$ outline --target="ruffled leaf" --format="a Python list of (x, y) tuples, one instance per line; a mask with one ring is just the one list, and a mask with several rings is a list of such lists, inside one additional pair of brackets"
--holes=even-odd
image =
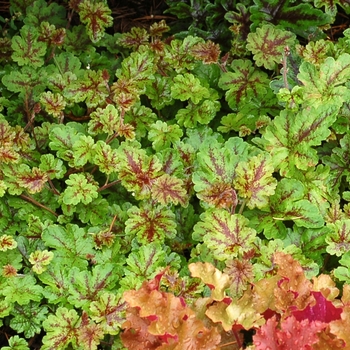
[(84, 204), (89, 204), (94, 199), (98, 197), (98, 187), (95, 183), (91, 183), (88, 179), (84, 174), (78, 173), (80, 174), (71, 174), (68, 180), (65, 181), (68, 186), (61, 195), (62, 200), (64, 204), (71, 205), (75, 205), (81, 202)]

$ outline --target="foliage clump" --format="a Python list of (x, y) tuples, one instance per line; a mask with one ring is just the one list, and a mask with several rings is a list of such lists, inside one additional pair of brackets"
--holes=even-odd
[[(0, 57), (1, 72), (0, 125), (0, 293), (1, 349), (243, 349), (339, 349), (349, 347), (350, 284), (349, 135), (349, 29), (336, 41), (327, 37), (337, 20), (337, 14), (350, 11), (345, 3), (301, 3), (289, 1), (167, 1), (167, 12), (147, 28), (135, 27), (124, 33), (113, 33), (113, 12), (105, 1), (69, 1), (67, 6), (39, 0), (29, 2), (11, 2), (12, 18), (1, 18)], [(169, 26), (164, 20), (176, 15), (179, 21)]]

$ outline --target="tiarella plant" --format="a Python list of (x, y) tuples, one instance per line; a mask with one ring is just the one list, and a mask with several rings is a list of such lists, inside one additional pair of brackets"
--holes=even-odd
[(337, 40), (328, 38), (339, 13), (350, 13), (347, 2), (243, 1), (167, 1), (169, 13), (180, 18), (172, 27), (160, 20), (146, 28), (136, 27), (125, 33), (112, 33), (113, 15), (106, 1), (70, 1), (65, 5), (43, 1), (11, 1), (11, 18), (1, 18), (0, 59), (1, 68), (0, 127), (0, 295), (1, 349), (160, 349), (217, 349), (341, 349), (350, 347), (349, 325), (350, 311), (350, 121), (350, 30), (345, 30)]

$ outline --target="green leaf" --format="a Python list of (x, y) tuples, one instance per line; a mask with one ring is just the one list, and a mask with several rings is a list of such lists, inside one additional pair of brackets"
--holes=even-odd
[(173, 98), (178, 99), (182, 101), (191, 100), (194, 104), (198, 104), (202, 99), (210, 97), (210, 93), (208, 89), (202, 86), (200, 80), (193, 75), (194, 74), (186, 73), (182, 75), (178, 75), (173, 79), (174, 83), (171, 87), (171, 94)]
[(184, 126), (187, 128), (193, 128), (197, 126), (197, 123), (202, 124), (208, 124), (215, 116), (217, 112), (220, 108), (220, 102), (206, 99), (196, 104), (190, 102), (186, 108), (178, 110), (178, 111), (175, 117), (179, 125)]
[(66, 228), (61, 225), (50, 225), (46, 228), (44, 230), (41, 237), (47, 246), (56, 249), (53, 251), (55, 257), (52, 263), (53, 264), (57, 263), (72, 267), (76, 266), (84, 270), (89, 262), (87, 260), (89, 256), (93, 256), (95, 252), (93, 248), (94, 246), (92, 235), (87, 234), (83, 228), (80, 228), (76, 225), (68, 224)]
[(249, 33), (247, 39), (247, 49), (251, 51), (254, 55), (254, 59), (257, 66), (264, 66), (264, 68), (273, 70), (282, 60), (284, 51), (286, 47), (293, 46), (295, 42), (295, 35), (288, 31), (283, 30), (279, 29), (272, 25), (267, 24), (257, 29), (255, 33)]
[(350, 250), (350, 219), (344, 219), (342, 220), (338, 220), (333, 223), (326, 224), (332, 230), (327, 236), (325, 240), (328, 245), (326, 249), (328, 253), (333, 255), (340, 256)]
[(98, 108), (90, 114), (90, 120), (88, 124), (89, 126), (89, 133), (92, 135), (96, 135), (101, 133), (105, 133), (109, 135), (113, 134), (119, 130), (120, 126), (120, 120), (119, 111), (110, 103), (106, 108), (102, 109), (103, 108)]
[(119, 161), (118, 167), (119, 177), (123, 186), (129, 191), (135, 193), (135, 198), (140, 200), (150, 197), (153, 182), (162, 174), (161, 170), (162, 166), (160, 162), (155, 155), (149, 156), (147, 155), (145, 150), (130, 146), (126, 143), (117, 149)]
[(165, 122), (158, 120), (157, 122), (150, 125), (150, 130), (148, 134), (148, 139), (152, 142), (152, 146), (154, 150), (159, 151), (168, 147), (176, 142), (180, 140), (183, 135), (182, 131), (178, 125), (170, 125)]
[(74, 267), (70, 270), (69, 281), (69, 294), (68, 301), (76, 307), (81, 307), (86, 310), (89, 306), (90, 302), (98, 300), (103, 293), (114, 289), (117, 281), (120, 277), (120, 273), (117, 268), (116, 264), (106, 263), (108, 264), (94, 266), (91, 271), (79, 271), (78, 267)]
[(49, 154), (45, 154), (41, 155), (39, 169), (47, 175), (51, 180), (55, 178), (58, 179), (63, 178), (67, 170), (65, 166), (64, 167), (63, 162), (60, 158), (55, 158), (52, 154), (48, 153)]
[(104, 198), (96, 198), (90, 203), (86, 205), (79, 203), (77, 207), (77, 210), (79, 218), (84, 224), (89, 222), (94, 226), (100, 225), (105, 223), (109, 210), (109, 205), (108, 201)]
[(274, 194), (277, 184), (277, 180), (272, 175), (274, 169), (271, 158), (268, 154), (260, 154), (257, 156), (252, 157), (246, 162), (242, 162), (238, 163), (233, 183), (234, 187), (238, 192), (239, 196), (247, 199), (247, 206), (251, 209), (256, 208), (262, 208), (268, 205), (268, 197)]
[(31, 26), (35, 27), (39, 27), (42, 22), (48, 22), (55, 25), (59, 27), (64, 27), (66, 24), (66, 11), (65, 7), (56, 3), (48, 3), (44, 0), (35, 0), (31, 5), (26, 7), (26, 15), (24, 19), (24, 23)]
[(175, 205), (180, 204), (185, 208), (188, 204), (189, 196), (188, 196), (184, 183), (181, 179), (175, 177), (168, 174), (163, 174), (155, 180), (152, 186), (151, 193), (152, 191), (152, 198), (156, 200), (163, 205), (167, 205), (171, 203)]
[(18, 335), (14, 335), (8, 339), (9, 346), (5, 346), (0, 349), (3, 350), (30, 350), (30, 349), (26, 340), (22, 338), (21, 339)]
[(216, 209), (214, 210), (205, 212), (200, 216), (201, 220), (194, 226), (193, 239), (198, 240), (203, 240), (206, 245), (214, 256), (214, 258), (221, 261), (231, 259), (235, 257), (242, 256), (245, 252), (249, 251), (256, 237), (256, 231), (253, 229), (247, 226), (249, 221), (243, 216), (239, 214), (231, 214), (227, 211), (223, 209)]
[(287, 179), (283, 178), (278, 184), (274, 195), (270, 196), (270, 207), (264, 208), (264, 212), (259, 214), (259, 218), (254, 226), (258, 232), (264, 231), (265, 237), (269, 239), (274, 238), (279, 238), (283, 239), (287, 233), (284, 221), (293, 221), (298, 227), (315, 228), (321, 228), (324, 224), (324, 220), (317, 206), (308, 200), (306, 187), (299, 181), (295, 179)]
[(197, 156), (198, 166), (193, 174), (192, 179), (197, 196), (202, 201), (210, 207), (223, 208), (234, 209), (237, 204), (237, 196), (232, 182), (235, 176), (236, 169), (239, 162), (244, 160), (248, 157), (249, 145), (240, 138), (234, 137), (228, 140), (225, 144), (221, 144), (215, 138), (209, 138), (203, 143)]
[(125, 320), (125, 313), (126, 303), (120, 295), (116, 295), (108, 292), (105, 292), (100, 295), (98, 300), (91, 302), (89, 309), (89, 314), (92, 319), (93, 320), (101, 325), (105, 333), (115, 335), (119, 333), (122, 324)]
[(170, 248), (157, 242), (150, 243), (139, 246), (130, 253), (126, 260), (125, 277), (119, 282), (124, 290), (139, 289), (144, 281), (152, 279), (169, 265), (175, 269), (179, 269), (180, 265), (180, 258), (175, 252), (171, 252)]
[(255, 96), (260, 96), (265, 93), (268, 88), (269, 80), (266, 73), (259, 70), (253, 66), (252, 61), (239, 59), (241, 60), (233, 60), (229, 67), (231, 71), (226, 72), (222, 74), (219, 80), (219, 87), (225, 90), (228, 90), (225, 95), (228, 103), (231, 108), (234, 109), (238, 106), (240, 101), (244, 98), (249, 101), (251, 99)]
[(333, 57), (329, 57), (317, 68), (315, 65), (308, 62), (303, 62), (300, 67), (300, 71), (297, 77), (304, 85), (303, 91), (304, 101), (306, 101), (308, 105), (317, 107), (327, 105), (325, 104), (333, 105), (339, 108), (344, 102), (350, 102), (350, 93), (348, 88), (344, 85), (347, 81), (347, 78), (350, 73), (350, 54), (344, 53), (335, 60)]
[(109, 94), (108, 87), (107, 89), (108, 84), (109, 76), (107, 71), (84, 70), (84, 76), (80, 77), (76, 80), (72, 81), (66, 91), (66, 97), (77, 103), (86, 101), (85, 102), (88, 107), (96, 107), (102, 104), (103, 105), (105, 100)]
[(56, 312), (56, 315), (49, 315), (46, 320), (43, 321), (43, 327), (46, 332), (42, 340), (43, 341), (43, 345), (41, 349), (48, 350), (53, 348), (59, 350), (67, 349), (66, 348), (71, 342), (73, 346), (77, 345), (76, 339), (77, 337), (79, 317), (77, 313), (74, 309), (70, 310), (63, 307), (59, 307)]
[(68, 205), (75, 205), (79, 203), (88, 204), (92, 202), (94, 198), (98, 198), (98, 186), (96, 183), (92, 183), (89, 178), (85, 175), (81, 173), (77, 174), (71, 174), (68, 180), (65, 181), (68, 186), (65, 190), (61, 195), (62, 202)]
[(286, 28), (290, 28), (293, 30), (303, 31), (310, 32), (313, 28), (324, 25), (331, 22), (331, 18), (320, 10), (314, 8), (311, 4), (307, 3), (296, 4), (291, 0), (254, 0), (255, 5), (250, 8), (251, 15), (250, 19), (253, 23), (253, 28), (259, 25), (265, 21), (267, 21)]
[(346, 133), (339, 141), (340, 147), (336, 147), (332, 149), (331, 155), (327, 155), (321, 159), (323, 162), (330, 167), (330, 171), (328, 180), (330, 183), (332, 188), (338, 189), (342, 182), (343, 176), (345, 176), (347, 183), (350, 179), (350, 170), (349, 166), (350, 162), (350, 133)]
[(42, 292), (43, 288), (37, 284), (35, 278), (29, 274), (24, 276), (20, 276), (7, 279), (7, 285), (1, 289), (1, 294), (5, 296), (5, 300), (13, 303), (16, 302), (20, 305), (25, 305), (30, 303), (30, 301), (40, 301), (42, 298)]
[(105, 1), (93, 2), (89, 0), (83, 0), (78, 6), (78, 11), (80, 19), (82, 23), (86, 24), (87, 32), (92, 42), (95, 43), (99, 41), (104, 35), (105, 28), (110, 27), (113, 23), (113, 18), (109, 15), (111, 15), (111, 11)]
[(12, 310), (11, 314), (13, 317), (10, 322), (10, 327), (20, 333), (24, 332), (25, 337), (28, 338), (34, 337), (35, 335), (40, 333), (42, 329), (42, 323), (46, 318), (48, 312), (48, 308), (42, 306), (36, 302), (31, 302), (30, 304), (21, 306), (17, 306)]
[(126, 225), (125, 230), (126, 234), (136, 236), (139, 242), (146, 244), (150, 242), (163, 242), (165, 238), (171, 239), (175, 237), (176, 233), (176, 228), (175, 215), (171, 210), (161, 206), (155, 207), (151, 207), (145, 206), (141, 208), (133, 206), (127, 211), (129, 218), (124, 225)]
[(17, 62), (21, 66), (28, 65), (37, 68), (43, 66), (44, 62), (44, 58), (43, 57), (46, 53), (46, 44), (37, 40), (39, 35), (38, 30), (34, 27), (25, 25), (20, 29), (21, 36), (14, 36), (12, 39), (12, 44), (11, 46), (13, 50), (12, 59)]
[(321, 106), (316, 109), (312, 107), (306, 108), (296, 114), (287, 110), (283, 110), (279, 116), (275, 117), (272, 123), (266, 127), (265, 131), (261, 139), (255, 138), (253, 141), (263, 147), (271, 155), (275, 169), (279, 169), (281, 175), (291, 177), (300, 169), (305, 171), (314, 166), (318, 163), (319, 159), (317, 151), (313, 146), (319, 146), (330, 134), (329, 128), (334, 122), (336, 118), (336, 109), (333, 107)]

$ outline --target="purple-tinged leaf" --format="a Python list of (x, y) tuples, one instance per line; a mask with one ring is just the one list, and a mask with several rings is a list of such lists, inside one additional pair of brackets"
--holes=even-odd
[(268, 87), (269, 81), (267, 74), (255, 68), (250, 60), (243, 60), (241, 59), (232, 61), (228, 72), (222, 74), (219, 81), (219, 87), (225, 90), (229, 90), (226, 93), (226, 99), (232, 109), (235, 109), (239, 103), (241, 99), (245, 98), (248, 100), (255, 96), (261, 95)]
[(247, 225), (249, 221), (243, 216), (239, 214), (231, 214), (227, 211), (223, 209), (216, 209), (214, 210), (205, 212), (201, 216), (201, 220), (194, 227), (193, 238), (197, 240), (203, 240), (206, 245), (212, 253), (215, 259), (221, 260), (228, 260), (242, 255), (251, 249), (252, 244), (256, 238), (256, 231), (253, 229), (248, 227)]
[(165, 238), (171, 239), (175, 237), (176, 233), (176, 228), (175, 215), (171, 210), (164, 207), (153, 207), (145, 206), (141, 208), (133, 206), (128, 211), (129, 218), (124, 225), (126, 225), (125, 230), (127, 234), (137, 237), (138, 241), (145, 244), (152, 242), (163, 242)]
[(264, 68), (273, 70), (282, 60), (284, 51), (286, 47), (293, 46), (295, 41), (295, 35), (289, 31), (282, 30), (277, 28), (269, 24), (265, 24), (261, 28), (257, 28), (256, 32), (248, 34), (247, 41), (247, 49), (251, 51), (254, 55), (254, 59), (257, 66), (264, 66)]
[(35, 167), (34, 168), (24, 171), (24, 169), (22, 169), (22, 171), (17, 174), (17, 180), (20, 186), (21, 186), (26, 189), (30, 194), (36, 193), (42, 191), (43, 187), (44, 187), (48, 180), (48, 174), (40, 169)]
[(256, 208), (262, 208), (268, 205), (268, 197), (274, 194), (277, 184), (277, 180), (272, 175), (274, 168), (272, 164), (272, 161), (268, 154), (260, 154), (257, 156), (252, 157), (246, 162), (242, 161), (238, 163), (235, 174), (235, 178), (233, 182), (234, 187), (238, 192), (239, 196), (247, 199), (247, 206), (251, 209)]
[(116, 264), (107, 263), (103, 265), (97, 265), (93, 267), (91, 272), (86, 270), (80, 271), (78, 267), (74, 267), (70, 270), (69, 281), (69, 294), (68, 301), (73, 305), (87, 309), (91, 301), (97, 301), (102, 294), (107, 291), (115, 288), (117, 280), (121, 277)]
[(326, 249), (328, 253), (334, 255), (338, 256), (342, 256), (342, 255), (350, 250), (350, 219), (343, 219), (337, 221), (333, 223), (329, 223), (327, 226), (332, 230), (327, 236), (325, 240), (328, 245)]
[(135, 198), (140, 199), (149, 198), (151, 195), (151, 191), (154, 181), (162, 174), (161, 170), (162, 166), (160, 162), (155, 155), (151, 156), (147, 156), (145, 149), (137, 149), (135, 145), (134, 147), (125, 144), (118, 148), (117, 150), (119, 158), (118, 170), (120, 179), (123, 186), (129, 191), (135, 193)]
[(64, 307), (59, 307), (56, 312), (56, 315), (49, 315), (43, 323), (43, 327), (46, 332), (45, 336), (43, 338), (43, 345), (41, 349), (45, 350), (56, 349), (63, 349), (67, 347), (71, 342), (73, 346), (77, 346), (77, 340), (79, 318), (78, 313), (73, 309), (70, 310)]
[(72, 81), (70, 86), (66, 89), (66, 96), (72, 100), (77, 103), (85, 101), (86, 105), (89, 107), (96, 107), (102, 104), (103, 106), (105, 103), (105, 99), (109, 96), (108, 85), (109, 75), (104, 71), (85, 70), (84, 77), (78, 80)]
[(105, 28), (110, 27), (113, 23), (113, 18), (109, 15), (111, 15), (111, 11), (105, 1), (99, 2), (95, 2), (88, 0), (84, 0), (78, 4), (78, 12), (82, 23), (86, 24), (87, 32), (92, 42), (95, 43), (99, 41), (104, 35)]
[(108, 292), (105, 292), (100, 295), (98, 300), (91, 302), (88, 312), (92, 320), (100, 324), (102, 327), (105, 333), (115, 335), (119, 333), (122, 324), (125, 320), (126, 302), (122, 300), (121, 296), (113, 294)]
[(155, 180), (152, 186), (151, 193), (152, 191), (152, 198), (156, 200), (163, 205), (167, 205), (171, 203), (175, 205), (180, 204), (184, 207), (188, 206), (189, 197), (185, 188), (184, 189), (184, 184), (182, 180), (168, 174), (163, 174)]
[(26, 25), (21, 28), (21, 36), (14, 36), (12, 39), (12, 45), (13, 53), (11, 57), (15, 61), (21, 66), (25, 65), (29, 65), (36, 68), (41, 67), (44, 63), (44, 59), (43, 57), (46, 53), (46, 44), (37, 40), (39, 35), (38, 30), (34, 27), (28, 26)]

